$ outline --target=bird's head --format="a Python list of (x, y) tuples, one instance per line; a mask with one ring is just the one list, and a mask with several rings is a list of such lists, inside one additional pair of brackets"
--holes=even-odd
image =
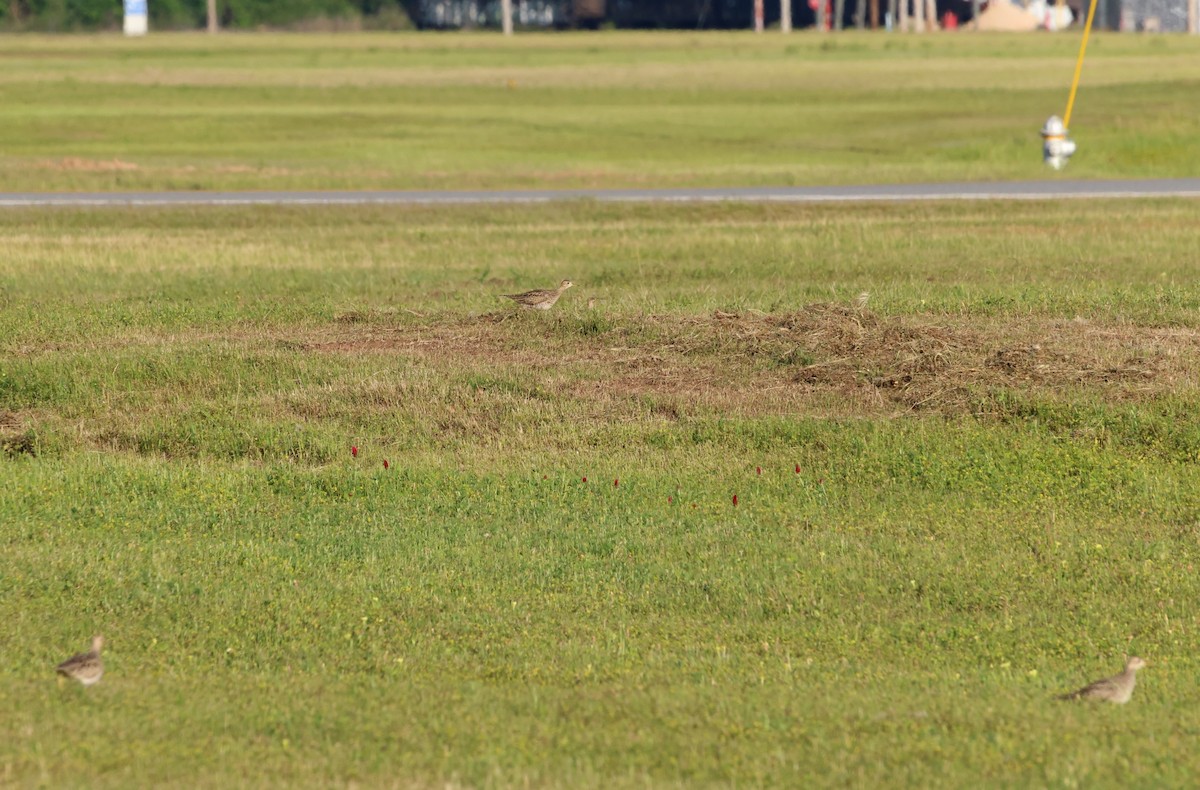
[(91, 641), (92, 649), (95, 652), (99, 653), (103, 647), (104, 639), (102, 635), (98, 634), (93, 636)]
[(568, 279), (565, 279), (560, 282), (559, 290), (565, 290), (573, 286), (573, 282)]
[(1136, 656), (1132, 656), (1127, 658), (1126, 667), (1126, 671), (1136, 671), (1144, 668), (1148, 666), (1148, 663), (1142, 658)]

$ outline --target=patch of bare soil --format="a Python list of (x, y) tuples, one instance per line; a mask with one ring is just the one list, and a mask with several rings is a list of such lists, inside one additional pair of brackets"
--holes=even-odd
[(1094, 326), (1086, 321), (948, 316), (934, 318), (881, 316), (869, 310), (840, 304), (814, 303), (794, 312), (773, 314), (716, 312), (702, 316), (654, 315), (635, 317), (607, 316), (593, 324), (575, 314), (528, 316), (504, 311), (476, 316), (379, 325), (378, 316), (350, 312), (339, 317), (336, 336), (313, 337), (298, 346), (318, 353), (407, 355), (448, 369), (477, 368), (521, 370), (537, 379), (558, 375), (552, 390), (570, 397), (597, 402), (637, 396), (650, 396), (650, 414), (669, 420), (699, 404), (743, 412), (828, 410), (832, 403), (842, 413), (916, 411), (952, 414), (987, 410), (995, 392), (1024, 390), (1044, 394), (1095, 390), (1114, 400), (1130, 400), (1195, 386), (1200, 337), (1193, 331), (1124, 326)]
[(43, 162), (42, 168), (63, 171), (102, 172), (132, 171), (141, 169), (138, 164), (117, 159), (107, 160), (97, 160), (74, 157), (67, 157), (59, 160)]
[(193, 164), (180, 167), (166, 169), (165, 172), (178, 176), (213, 173), (222, 174), (251, 174), (261, 176), (286, 176), (291, 175), (295, 172), (287, 168), (277, 167), (239, 165), (223, 165), (211, 167), (198, 167)]
[[(299, 347), (313, 352), (355, 354), (386, 353), (453, 358), (463, 356), (494, 356), (499, 360), (507, 355), (503, 335), (492, 330), (491, 325), (502, 322), (503, 315), (489, 314), (473, 318), (423, 322), (414, 324), (396, 323), (388, 317), (361, 311), (347, 311), (336, 316), (335, 321), (345, 329), (334, 335), (312, 336), (295, 342)], [(417, 313), (411, 313), (416, 317), (425, 318)]]

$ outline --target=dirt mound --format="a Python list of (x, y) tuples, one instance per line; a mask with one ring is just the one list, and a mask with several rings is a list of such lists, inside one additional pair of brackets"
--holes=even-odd
[[(813, 361), (795, 368), (790, 380), (807, 388), (868, 392), (910, 409), (973, 410), (989, 392), (1012, 387), (1054, 389), (1085, 384), (1151, 382), (1170, 374), (1162, 359), (1153, 354), (1114, 357), (1113, 353), (1122, 354), (1124, 349), (1105, 349), (1078, 335), (1048, 334), (1044, 341), (1010, 346), (1011, 338), (973, 327), (925, 323), (903, 318), (882, 318), (871, 312), (828, 304), (814, 304), (790, 315), (765, 317), (764, 323), (788, 333)], [(1049, 348), (1049, 340), (1057, 336), (1063, 347)]]
[(442, 369), (450, 379), (476, 367), (533, 379), (553, 394), (595, 402), (599, 408), (632, 396), (643, 399), (651, 414), (676, 419), (701, 406), (757, 413), (822, 413), (871, 414), (916, 411), (952, 414), (993, 412), (1009, 392), (1059, 395), (1089, 389), (1108, 399), (1127, 400), (1174, 391), (1185, 381), (1194, 386), (1200, 334), (1191, 330), (1093, 326), (1083, 320), (993, 318), (963, 315), (887, 316), (843, 303), (815, 303), (787, 313), (717, 311), (702, 315), (658, 314), (621, 316), (598, 313), (534, 316), (503, 311), (467, 317), (345, 312), (318, 335), (277, 341), (286, 347), (316, 353), (402, 355)]

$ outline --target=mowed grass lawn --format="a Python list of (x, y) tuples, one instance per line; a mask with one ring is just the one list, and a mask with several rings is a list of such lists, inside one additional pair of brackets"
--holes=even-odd
[[(1043, 178), (1038, 131), (1048, 116), (1063, 113), (1079, 42), (1078, 35), (973, 34), (942, 35), (689, 33), (521, 34), (507, 41), (497, 34), (356, 34), (322, 35), (156, 33), (137, 41), (116, 36), (6, 36), (0, 49), (0, 103), (4, 108), (0, 177), (5, 191), (173, 189), (612, 187), (814, 184)], [(1092, 38), (1071, 129), (1080, 147), (1068, 173), (1081, 178), (1193, 176), (1200, 156), (1200, 122), (1193, 97), (1200, 95), (1200, 41), (1195, 37), (1098, 34)]]
[[(0, 783), (17, 786), (1017, 786), (1190, 787), (1200, 766), (1199, 614), (1200, 350), (1194, 201), (863, 206), (558, 204), (530, 207), (8, 211), (0, 214), (0, 622)], [(1120, 668), (1124, 652), (1150, 660), (1130, 705), (1061, 704), (1053, 696)], [(52, 668), (97, 631), (108, 637), (107, 674), (94, 688), (57, 687)], [(553, 284), (565, 276), (578, 283), (549, 314), (517, 314), (498, 294)]]

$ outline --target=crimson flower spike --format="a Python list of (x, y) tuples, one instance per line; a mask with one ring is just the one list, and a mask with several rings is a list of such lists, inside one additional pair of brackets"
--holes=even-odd
[(351, 451), (352, 457), (357, 457), (358, 455), (358, 448), (355, 444), (350, 447)]
[(389, 463), (387, 459), (383, 459), (383, 467), (386, 471), (390, 467)]
[(618, 487), (619, 485), (619, 478), (615, 478), (613, 483), (614, 487)]
[(801, 470), (799, 464), (795, 464), (795, 472), (796, 474), (800, 474)]
[(732, 498), (732, 503), (735, 508), (738, 504), (738, 497), (735, 493)]
[(761, 476), (762, 472), (761, 466), (756, 466), (756, 474), (760, 476)]
[(582, 482), (586, 484), (588, 480), (587, 476), (583, 476), (582, 478)]

